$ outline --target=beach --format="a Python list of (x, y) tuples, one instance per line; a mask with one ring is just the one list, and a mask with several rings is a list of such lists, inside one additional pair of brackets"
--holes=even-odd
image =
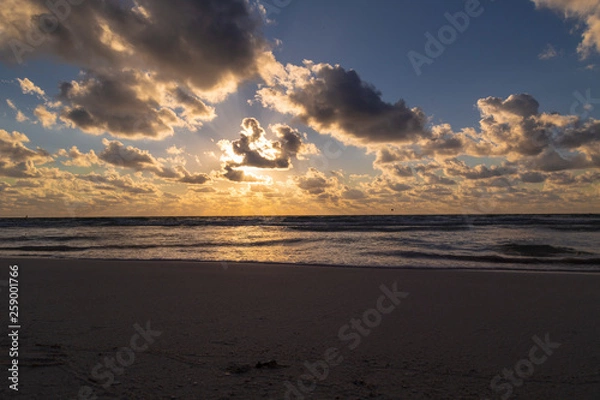
[[(5, 380), (0, 390), (1, 398), (46, 399), (487, 399), (596, 399), (600, 397), (600, 340), (596, 326), (600, 318), (600, 274), (545, 272), (479, 271), (372, 268), (343, 268), (274, 264), (210, 263), (153, 261), (68, 260), (29, 258), (0, 259), (3, 270), (1, 278), (8, 280), (9, 265), (19, 265), (18, 394)], [(8, 367), (7, 351), (13, 340), (2, 334), (2, 365)], [(8, 288), (4, 284), (0, 303), (7, 311)]]

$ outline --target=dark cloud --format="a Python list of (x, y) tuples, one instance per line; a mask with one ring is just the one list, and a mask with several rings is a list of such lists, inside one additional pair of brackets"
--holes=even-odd
[[(99, 134), (106, 132), (116, 137), (161, 139), (173, 133), (174, 128), (179, 127), (195, 130), (205, 121), (214, 119), (214, 110), (203, 101), (220, 101), (248, 79), (268, 78), (270, 69), (276, 62), (261, 31), (262, 20), (246, 0), (138, 0), (134, 2), (110, 0), (88, 1), (75, 5), (63, 2), (69, 9), (49, 7), (45, 0), (6, 0), (3, 9), (11, 9), (12, 13), (0, 13), (0, 28), (5, 34), (0, 37), (0, 61), (19, 61), (30, 56), (50, 55), (84, 70), (86, 74), (80, 81), (63, 83), (59, 97), (64, 106), (61, 113), (62, 120), (88, 133)], [(39, 24), (52, 18), (52, 12), (66, 13), (59, 23), (44, 34), (38, 31)], [(36, 44), (30, 44), (31, 32), (37, 33)], [(15, 51), (15, 42), (23, 45)]]
[(39, 148), (35, 150), (30, 149), (23, 144), (29, 142), (27, 135), (17, 132), (10, 133), (4, 130), (0, 129), (0, 157), (8, 161), (18, 163), (31, 161), (34, 162), (44, 163), (52, 160), (50, 154), (45, 150)]
[(97, 189), (108, 189), (110, 190), (119, 189), (127, 193), (134, 194), (154, 194), (158, 191), (154, 186), (147, 184), (135, 182), (130, 177), (117, 175), (118, 174), (111, 173), (104, 175), (93, 173), (86, 175), (78, 175), (77, 178), (81, 180), (93, 183), (96, 185)]
[(518, 171), (517, 167), (506, 163), (502, 165), (489, 167), (485, 165), (478, 165), (473, 167), (469, 167), (463, 162), (455, 159), (453, 160), (447, 160), (448, 167), (444, 170), (449, 175), (462, 177), (471, 180), (476, 180), (493, 178), (516, 174)]
[(8, 161), (0, 159), (0, 176), (8, 177), (13, 178), (36, 178), (41, 177), (41, 173), (37, 169), (32, 161), (27, 161), (15, 163)]
[(547, 177), (545, 174), (538, 172), (526, 172), (519, 175), (519, 177), (523, 183), (541, 183), (546, 181)]
[(325, 193), (330, 188), (334, 187), (336, 183), (336, 180), (332, 178), (328, 178), (321, 172), (313, 168), (311, 168), (305, 176), (299, 176), (295, 178), (297, 186), (301, 189), (313, 195), (321, 195)]
[(138, 171), (149, 170), (153, 172), (161, 172), (160, 164), (149, 152), (130, 146), (126, 146), (122, 143), (117, 141), (111, 141), (104, 139), (103, 144), (107, 147), (97, 156), (103, 161), (109, 164), (125, 168), (130, 168)]
[(198, 185), (210, 181), (210, 177), (206, 174), (193, 174), (189, 172), (182, 166), (178, 166), (174, 168), (166, 167), (147, 151), (130, 146), (126, 146), (117, 141), (110, 141), (105, 139), (103, 142), (106, 147), (98, 156), (99, 159), (109, 164), (123, 168), (127, 168), (142, 172), (149, 172), (161, 178), (178, 181), (178, 182)]
[(555, 185), (561, 185), (559, 186), (568, 185), (572, 185), (576, 183), (577, 181), (576, 177), (573, 174), (565, 172), (559, 172), (557, 173), (553, 173), (549, 175), (548, 180), (551, 183)]
[(449, 185), (447, 186), (455, 185), (458, 183), (457, 182), (449, 178), (433, 173), (426, 173), (422, 175), (427, 185)]
[(478, 106), (480, 109), (485, 111), (486, 115), (493, 116), (493, 114), (504, 113), (515, 115), (525, 118), (537, 115), (539, 112), (539, 104), (535, 98), (528, 94), (519, 94), (515, 95), (510, 95), (506, 100), (496, 97), (490, 97), (478, 100)]
[[(178, 87), (170, 92), (156, 86), (149, 76), (133, 71), (122, 71), (118, 73), (104, 74), (88, 73), (80, 82), (66, 82), (61, 84), (58, 98), (65, 106), (61, 114), (62, 119), (88, 133), (99, 134), (106, 132), (116, 137), (161, 139), (174, 133), (174, 128), (186, 126), (191, 130), (214, 117), (213, 109), (205, 105), (201, 100)], [(180, 117), (174, 109), (182, 110)]]
[[(261, 19), (249, 8), (249, 3), (244, 0), (136, 0), (137, 6), (128, 1), (101, 0), (87, 1), (69, 7), (70, 11), (61, 24), (43, 35), (31, 52), (25, 51), (21, 56), (32, 56), (41, 52), (49, 53), (75, 65), (96, 70), (119, 69), (137, 69), (153, 71), (160, 81), (183, 81), (200, 90), (211, 90), (231, 80), (238, 82), (256, 76), (260, 68), (259, 62), (268, 46), (261, 33)], [(39, 27), (45, 17), (50, 15), (46, 0), (6, 0), (5, 7), (13, 9), (13, 13), (1, 22), (6, 31), (23, 43), (28, 45), (28, 34)], [(15, 62), (15, 55), (6, 41), (0, 41), (2, 46), (1, 59)]]
[(224, 166), (224, 172), (221, 173), (221, 176), (231, 181), (236, 182), (258, 182), (261, 180), (253, 176), (248, 175), (243, 171), (239, 170), (235, 170), (229, 166)]
[(426, 118), (421, 110), (408, 108), (403, 99), (394, 104), (383, 102), (381, 93), (371, 85), (363, 81), (355, 71), (325, 64), (315, 65), (308, 64), (306, 71), (309, 77), (305, 77), (298, 82), (298, 79), (291, 79), (283, 82), (280, 86), (261, 89), (256, 96), (265, 105), (281, 112), (293, 114), (321, 133), (332, 133), (342, 140), (361, 144), (388, 143), (402, 143), (429, 136), (429, 132), (425, 128)]
[[(282, 142), (267, 142), (265, 136), (265, 132), (256, 119), (248, 118), (243, 121), (242, 125), (245, 130), (241, 135), (240, 139), (231, 143), (233, 151), (236, 155), (244, 157), (242, 161), (237, 163), (233, 162), (229, 164), (236, 167), (245, 166), (260, 168), (268, 168), (273, 169), (277, 168), (286, 169), (290, 167), (291, 163), (290, 157), (295, 155), (300, 148), (302, 144), (300, 136), (292, 131), (289, 127), (281, 138)], [(269, 155), (270, 151), (274, 154)]]
[(206, 174), (202, 173), (192, 174), (190, 173), (182, 167), (176, 169), (184, 176), (178, 180), (179, 182), (194, 185), (202, 185), (210, 181), (210, 177)]
[(556, 145), (563, 148), (576, 149), (594, 142), (600, 142), (600, 121), (596, 120), (589, 120), (584, 123), (567, 130), (561, 135), (556, 138)]
[(341, 197), (346, 200), (363, 200), (367, 198), (367, 196), (363, 191), (356, 189), (350, 189), (347, 186), (343, 192)]
[(459, 154), (467, 148), (468, 138), (466, 138), (464, 134), (457, 134), (453, 132), (450, 125), (446, 124), (442, 124), (433, 127), (431, 136), (420, 141), (417, 147), (417, 154), (423, 157), (428, 156), (450, 156)]
[(30, 149), (24, 144), (30, 141), (27, 136), (18, 132), (8, 133), (7, 131), (0, 129), (0, 176), (16, 178), (27, 178), (40, 177), (41, 175), (37, 169), (35, 164), (44, 164), (53, 160), (52, 156), (45, 150), (39, 148), (35, 150)]
[(557, 172), (551, 173), (547, 175), (547, 180), (551, 183), (557, 185), (563, 186), (570, 185), (592, 185), (600, 183), (600, 173), (595, 171), (588, 171), (584, 173), (576, 175), (576, 174), (570, 172), (566, 172)]
[(405, 184), (401, 183), (393, 182), (388, 182), (388, 186), (392, 191), (397, 192), (403, 192), (411, 190), (413, 187), (410, 185)]
[(403, 158), (396, 149), (392, 149), (388, 147), (383, 148), (378, 150), (376, 157), (375, 164), (388, 164), (403, 160)]
[(185, 90), (179, 87), (172, 92), (177, 102), (177, 107), (182, 108), (183, 110), (183, 117), (190, 122), (201, 121), (213, 115), (214, 110), (206, 105), (205, 103), (196, 96)]
[(234, 181), (245, 181), (240, 178), (248, 176), (236, 174), (234, 170), (243, 167), (250, 167), (264, 169), (288, 169), (292, 167), (292, 158), (301, 156), (303, 154), (310, 154), (314, 148), (303, 143), (301, 134), (287, 125), (274, 125), (272, 130), (280, 140), (272, 141), (267, 139), (265, 131), (257, 120), (253, 118), (245, 118), (241, 125), (243, 129), (240, 135), (240, 139), (231, 142), (226, 140), (219, 141), (219, 145), (224, 154), (222, 158), (228, 168), (222, 176)]
[(587, 158), (585, 154), (579, 153), (563, 152), (553, 148), (546, 149), (537, 157), (525, 160), (524, 164), (527, 168), (540, 171), (551, 172), (575, 169), (582, 169), (596, 167), (600, 167), (600, 164), (594, 164), (594, 162)]
[(405, 166), (399, 165), (394, 165), (391, 170), (395, 176), (406, 178), (409, 177), (414, 177), (416, 174), (414, 167)]

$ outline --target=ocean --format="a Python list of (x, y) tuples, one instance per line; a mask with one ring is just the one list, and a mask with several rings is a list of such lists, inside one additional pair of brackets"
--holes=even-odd
[(128, 218), (0, 218), (0, 257), (18, 256), (87, 259), (182, 260), (232, 262), (258, 262), (369, 267), (476, 269), (554, 270), (573, 271), (600, 271), (600, 215), (446, 215), (442, 216), (352, 216), (268, 217), (164, 217)]

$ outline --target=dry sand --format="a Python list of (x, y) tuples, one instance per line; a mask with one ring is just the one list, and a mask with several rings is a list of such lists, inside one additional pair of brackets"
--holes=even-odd
[[(7, 279), (9, 263), (20, 265), (19, 393), (8, 390), (8, 335), (2, 334), (3, 381), (0, 398), (48, 399), (482, 399), (600, 399), (600, 275), (587, 274), (335, 268), (276, 265), (203, 263), (175, 262), (143, 262), (13, 259), (0, 261), (0, 279)], [(2, 330), (7, 331), (7, 287), (2, 287)], [(518, 368), (512, 379), (496, 378), (496, 392), (489, 388), (493, 378)], [(392, 296), (395, 281), (398, 290), (409, 294)], [(305, 362), (314, 369), (312, 378)]]

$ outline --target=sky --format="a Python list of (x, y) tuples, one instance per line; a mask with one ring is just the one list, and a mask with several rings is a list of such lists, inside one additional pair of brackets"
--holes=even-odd
[(383, 214), (600, 213), (600, 0), (433, 0), (423, 1), (349, 0), (342, 2), (314, 0), (5, 0), (0, 12), (0, 216), (149, 216)]

